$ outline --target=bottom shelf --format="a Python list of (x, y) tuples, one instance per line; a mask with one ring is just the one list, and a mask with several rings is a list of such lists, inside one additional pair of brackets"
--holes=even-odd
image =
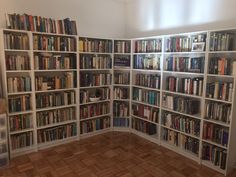
[(130, 132), (135, 134), (136, 135), (137, 135), (154, 143), (160, 145), (160, 142), (157, 134), (151, 135), (149, 135), (147, 134), (134, 129), (131, 129)]
[(72, 141), (79, 140), (78, 136), (71, 136), (73, 137), (63, 138), (65, 139), (54, 140), (50, 142), (46, 142), (38, 144), (38, 148), (39, 150), (51, 147), (60, 145), (66, 143), (68, 143)]
[(227, 171), (222, 169), (218, 166), (216, 166), (209, 161), (206, 160), (202, 160), (201, 164), (202, 162), (202, 166), (203, 165), (216, 171), (225, 175), (227, 175), (226, 172)]
[(31, 146), (29, 146), (25, 147), (12, 150), (11, 151), (10, 159), (11, 158), (15, 157), (26, 154), (33, 152), (37, 152), (37, 146), (35, 145)]
[(109, 132), (112, 130), (109, 126), (109, 128), (101, 129), (102, 130), (97, 130), (92, 132), (86, 133), (81, 134), (80, 137), (81, 139), (86, 138), (97, 135)]
[(200, 164), (200, 159), (197, 154), (195, 154), (190, 151), (189, 151), (182, 149), (181, 148), (171, 144), (162, 140), (161, 139), (160, 145), (170, 150), (175, 152), (188, 158), (192, 160), (198, 162), (196, 163)]

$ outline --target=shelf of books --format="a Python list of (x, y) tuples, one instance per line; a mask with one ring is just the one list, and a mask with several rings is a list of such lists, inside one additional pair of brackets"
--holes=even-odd
[(205, 70), (206, 54), (206, 42), (207, 32), (199, 32), (197, 33), (189, 33), (165, 36), (164, 41), (163, 71), (162, 90), (162, 99), (161, 122), (161, 145), (177, 152), (200, 163), (201, 130), (202, 122), (202, 106), (204, 101), (203, 94)]
[(112, 124), (112, 104), (111, 100), (112, 90), (112, 52), (113, 41), (110, 39), (103, 39), (95, 38), (79, 37), (79, 58), (80, 80), (80, 134), (82, 138), (105, 132), (111, 128)]
[(32, 82), (33, 80), (33, 73), (32, 60), (31, 45), (30, 41), (31, 37), (31, 33), (26, 31), (15, 30), (1, 29), (2, 40), (2, 59), (3, 75), (4, 79), (4, 84), (6, 88), (6, 96), (8, 107), (8, 119), (7, 117), (9, 128), (9, 141), (10, 151), (11, 157), (25, 152), (36, 151), (36, 137), (34, 113), (34, 86)]
[(114, 57), (113, 64), (113, 130), (116, 131), (129, 131), (130, 129), (130, 121), (131, 123), (130, 116), (130, 112), (131, 108), (130, 99), (131, 91), (130, 87), (131, 83), (131, 40), (119, 39), (115, 39), (114, 42), (114, 51), (113, 49), (114, 54), (113, 59)]
[(77, 118), (78, 111), (76, 98), (79, 93), (77, 87), (77, 52), (76, 54), (77, 46), (77, 37), (72, 35), (66, 35), (46, 33), (33, 32), (33, 53), (34, 73), (36, 108), (36, 115), (37, 137), (38, 148), (48, 147), (52, 145), (56, 145), (66, 141), (77, 138), (77, 133), (79, 129), (79, 125), (77, 125)]
[(236, 144), (234, 140), (233, 141), (233, 136), (236, 132), (235, 128), (236, 124), (233, 115), (235, 115), (235, 93), (236, 61), (236, 29), (232, 30), (228, 30), (210, 31), (208, 35), (209, 35), (209, 42), (208, 63), (206, 79), (206, 87), (204, 111), (203, 121), (202, 150), (202, 163), (207, 166), (212, 168), (226, 175), (234, 168), (235, 164), (236, 154), (235, 150), (236, 148)]
[(133, 49), (132, 64), (132, 109), (131, 113), (132, 121), (132, 131), (136, 134), (140, 136), (144, 137), (156, 143), (159, 143), (160, 125), (160, 117), (161, 83), (161, 72), (162, 50), (163, 40), (161, 36), (156, 38), (135, 39), (131, 42), (133, 42), (132, 51)]

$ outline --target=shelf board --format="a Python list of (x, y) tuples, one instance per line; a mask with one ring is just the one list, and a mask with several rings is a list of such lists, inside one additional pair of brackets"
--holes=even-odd
[(77, 71), (77, 69), (35, 69), (34, 72), (66, 72)]
[(110, 68), (104, 68), (98, 69), (93, 68), (89, 69), (79, 69), (79, 71), (83, 72), (84, 71), (88, 72), (89, 70), (89, 72), (100, 71), (112, 71), (112, 69)]
[(181, 115), (182, 115), (193, 118), (201, 120), (201, 116), (200, 113), (198, 114), (193, 115), (187, 114), (172, 110), (168, 108), (162, 107), (162, 110), (174, 113)]
[(134, 52), (133, 55), (160, 55), (163, 53), (161, 52)]
[(225, 78), (229, 78), (234, 79), (234, 76), (230, 75), (226, 75), (212, 74), (207, 74), (208, 77), (212, 77)]
[(132, 100), (130, 101), (133, 103), (135, 103), (144, 105), (157, 108), (159, 109), (160, 107), (159, 106), (146, 103), (140, 101)]
[(55, 33), (43, 32), (32, 31), (33, 36), (35, 34), (36, 35), (40, 35), (53, 36), (57, 36), (70, 37), (71, 38), (72, 37), (77, 38), (77, 35), (62, 34)]
[(113, 84), (113, 87), (130, 87), (130, 84)]
[(187, 51), (183, 52), (164, 52), (164, 55), (177, 55), (190, 54), (204, 54), (207, 52), (205, 51)]
[(116, 71), (126, 72), (130, 72), (131, 71), (131, 67), (125, 67), (121, 68), (123, 67), (114, 66), (113, 70)]
[(163, 71), (164, 75), (165, 73), (168, 74), (174, 74), (185, 75), (189, 75), (187, 76), (191, 75), (204, 76), (204, 73), (200, 73), (190, 72), (186, 72), (172, 71)]
[(201, 96), (190, 94), (183, 93), (179, 92), (175, 92), (166, 90), (163, 90), (164, 93), (167, 93), (177, 95), (188, 97), (197, 98), (198, 99), (202, 99), (202, 96)]
[(219, 125), (226, 127), (230, 127), (230, 125), (221, 121), (219, 121), (212, 119), (202, 119), (207, 122), (208, 122)]
[(23, 92), (19, 92), (9, 93), (8, 91), (8, 96), (21, 95), (32, 94), (32, 91), (21, 91)]
[(100, 86), (90, 86), (80, 87), (80, 89), (90, 89), (88, 88), (92, 89), (97, 88), (107, 87), (111, 87), (113, 85), (102, 85)]
[(19, 73), (29, 73), (33, 71), (34, 70), (7, 70), (6, 73), (9, 74), (7, 73), (12, 74), (18, 74), (19, 76)]
[(47, 90), (39, 91), (35, 91), (36, 95), (38, 93), (45, 93), (54, 92), (58, 92), (69, 91), (78, 89), (76, 88), (64, 88), (66, 89), (61, 89)]
[(42, 50), (35, 50), (34, 48), (33, 52), (38, 53), (64, 53), (73, 54), (77, 54), (77, 52), (75, 51), (56, 51)]
[(234, 50), (232, 51), (210, 51), (207, 53), (212, 54), (221, 54), (222, 53), (223, 54), (225, 53), (230, 54), (228, 53), (232, 54), (236, 54), (236, 51)]
[(99, 55), (111, 55), (114, 53), (110, 53), (96, 52), (87, 52), (79, 51), (79, 54), (86, 54)]
[(151, 73), (152, 72), (157, 73), (161, 73), (161, 70), (157, 70), (143, 69), (131, 69), (135, 72), (146, 72)]
[(43, 108), (38, 108), (37, 107), (36, 112), (48, 111), (51, 110), (60, 109), (72, 107), (78, 106), (75, 104), (71, 104), (69, 105), (64, 105), (51, 107)]
[(109, 99), (105, 100), (101, 100), (92, 102), (83, 103), (80, 103), (80, 106), (92, 104), (96, 104), (106, 102), (112, 101)]
[(159, 126), (159, 123), (154, 122), (145, 118), (142, 118), (138, 116), (132, 114), (131, 117), (145, 121), (156, 125)]
[(232, 101), (227, 101), (218, 99), (205, 97), (206, 100), (212, 101), (225, 103), (230, 104), (232, 104)]
[(30, 52), (30, 49), (26, 50), (22, 49), (4, 49), (5, 52), (24, 52), (22, 53)]
[(197, 136), (192, 134), (181, 131), (170, 127), (164, 126), (166, 125), (161, 124), (161, 127), (174, 131), (189, 137), (200, 140), (200, 137)]
[(111, 113), (107, 113), (109, 114), (104, 114), (96, 116), (85, 118), (80, 118), (80, 122), (81, 122), (89, 120), (96, 119), (108, 116), (111, 116)]
[(14, 112), (7, 114), (10, 116), (19, 115), (28, 114), (32, 114), (34, 112), (31, 110), (27, 111)]
[(216, 146), (226, 150), (228, 150), (228, 147), (222, 145), (209, 140), (202, 139), (203, 142)]
[(32, 31), (23, 30), (11, 29), (3, 29), (3, 32), (8, 32), (21, 33), (27, 34), (28, 33)]
[(119, 101), (130, 102), (130, 99), (113, 99), (113, 101)]
[(49, 128), (63, 125), (67, 125), (68, 124), (77, 122), (77, 120), (69, 120), (65, 121), (57, 123), (53, 123), (48, 125), (42, 126), (37, 127), (37, 130)]
[(11, 135), (19, 134), (31, 131), (34, 131), (34, 128), (30, 128), (26, 129), (14, 131), (11, 131), (10, 134)]
[(128, 56), (126, 55), (130, 56), (132, 54), (129, 52), (125, 53), (117, 52), (112, 53), (115, 55), (125, 55)]
[(160, 92), (160, 89), (147, 87), (143, 86), (135, 85), (135, 84), (131, 86), (133, 87), (142, 89), (155, 91)]

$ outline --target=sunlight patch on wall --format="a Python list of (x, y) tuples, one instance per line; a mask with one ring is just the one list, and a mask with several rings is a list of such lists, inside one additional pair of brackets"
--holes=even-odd
[(139, 27), (139, 30), (144, 31), (151, 31), (159, 29), (163, 30), (164, 29), (176, 28), (186, 26), (200, 25), (209, 23), (217, 21), (219, 18), (218, 14), (220, 9), (220, 4), (218, 0), (180, 0), (176, 1), (170, 0), (151, 0), (147, 1), (137, 0), (136, 5), (138, 9), (135, 17), (137, 21), (136, 22)]

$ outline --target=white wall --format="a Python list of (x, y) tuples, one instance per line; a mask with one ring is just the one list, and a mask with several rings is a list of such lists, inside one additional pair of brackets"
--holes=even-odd
[(126, 0), (125, 9), (126, 7), (126, 37), (130, 37), (151, 36), (161, 34), (166, 34), (182, 32), (199, 31), (203, 30), (236, 27), (236, 0)]
[(71, 18), (78, 21), (79, 35), (83, 36), (100, 37), (109, 37), (107, 38), (116, 37), (123, 37), (125, 32), (124, 11), (124, 0), (1, 0), (0, 13), (0, 27), (5, 27), (5, 12), (10, 13), (19, 13), (21, 14), (26, 13), (34, 15), (40, 15), (44, 17), (52, 17), (57, 19), (61, 19), (67, 17)]
[(53, 17), (59, 19), (69, 17), (78, 21), (79, 35), (83, 36), (116, 38), (123, 37), (141, 37), (161, 34), (165, 34), (183, 32), (204, 30), (229, 27), (236, 27), (236, 0), (1, 0), (0, 13), (0, 27), (5, 27), (5, 12), (10, 13), (26, 13), (34, 15), (40, 15), (46, 17)]

